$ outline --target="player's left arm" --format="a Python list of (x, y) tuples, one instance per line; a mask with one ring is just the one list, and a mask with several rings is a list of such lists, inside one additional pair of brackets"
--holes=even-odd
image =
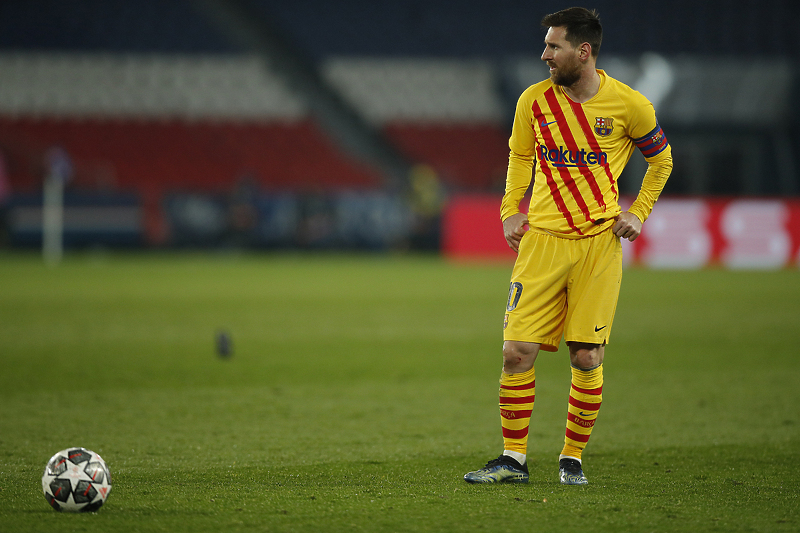
[(643, 224), (649, 216), (668, 179), (673, 166), (671, 148), (663, 131), (657, 121), (652, 106), (647, 101), (647, 105), (640, 108), (640, 120), (638, 124), (644, 125), (646, 133), (641, 136), (634, 136), (633, 140), (644, 156), (648, 164), (648, 168), (645, 174), (639, 194), (629, 209), (618, 216), (612, 230), (618, 237), (634, 241), (641, 233)]

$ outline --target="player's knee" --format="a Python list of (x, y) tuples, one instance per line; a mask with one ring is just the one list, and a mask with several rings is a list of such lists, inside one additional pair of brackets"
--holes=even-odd
[(570, 357), (572, 366), (584, 370), (589, 370), (597, 367), (603, 362), (604, 352), (604, 346), (600, 345), (584, 343), (573, 343), (569, 345), (570, 351)]
[(514, 373), (526, 372), (532, 368), (539, 350), (539, 345), (534, 343), (510, 341), (505, 341), (503, 347), (503, 368), (504, 372), (509, 374)]

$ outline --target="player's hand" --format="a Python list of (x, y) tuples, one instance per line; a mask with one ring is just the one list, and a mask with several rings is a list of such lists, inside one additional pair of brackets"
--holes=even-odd
[(624, 212), (615, 218), (615, 223), (612, 230), (615, 235), (620, 238), (626, 238), (632, 242), (641, 234), (642, 226), (642, 222), (635, 214), (628, 212)]
[(527, 226), (528, 222), (527, 215), (523, 213), (517, 213), (506, 218), (503, 222), (503, 226), (504, 236), (510, 248), (518, 253), (520, 242), (523, 236), (528, 230)]

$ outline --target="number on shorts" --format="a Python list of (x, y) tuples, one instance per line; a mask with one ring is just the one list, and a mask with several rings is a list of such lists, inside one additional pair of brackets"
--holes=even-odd
[(507, 304), (507, 312), (510, 312), (514, 310), (518, 304), (523, 290), (523, 285), (519, 282), (512, 282), (510, 286), (509, 294)]

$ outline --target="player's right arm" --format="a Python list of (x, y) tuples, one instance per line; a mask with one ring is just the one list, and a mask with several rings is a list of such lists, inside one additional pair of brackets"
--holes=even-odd
[(528, 220), (526, 214), (520, 212), (512, 215), (503, 220), (503, 226), (504, 236), (510, 248), (518, 253), (521, 240), (527, 229)]
[(535, 136), (531, 126), (532, 120), (530, 105), (530, 88), (521, 95), (517, 105), (512, 132), (509, 142), (510, 149), (505, 192), (501, 207), (501, 219), (503, 223), (504, 237), (509, 245), (514, 251), (518, 251), (520, 241), (527, 228), (527, 215), (521, 212), (519, 206), (530, 184), (534, 165), (535, 143)]

